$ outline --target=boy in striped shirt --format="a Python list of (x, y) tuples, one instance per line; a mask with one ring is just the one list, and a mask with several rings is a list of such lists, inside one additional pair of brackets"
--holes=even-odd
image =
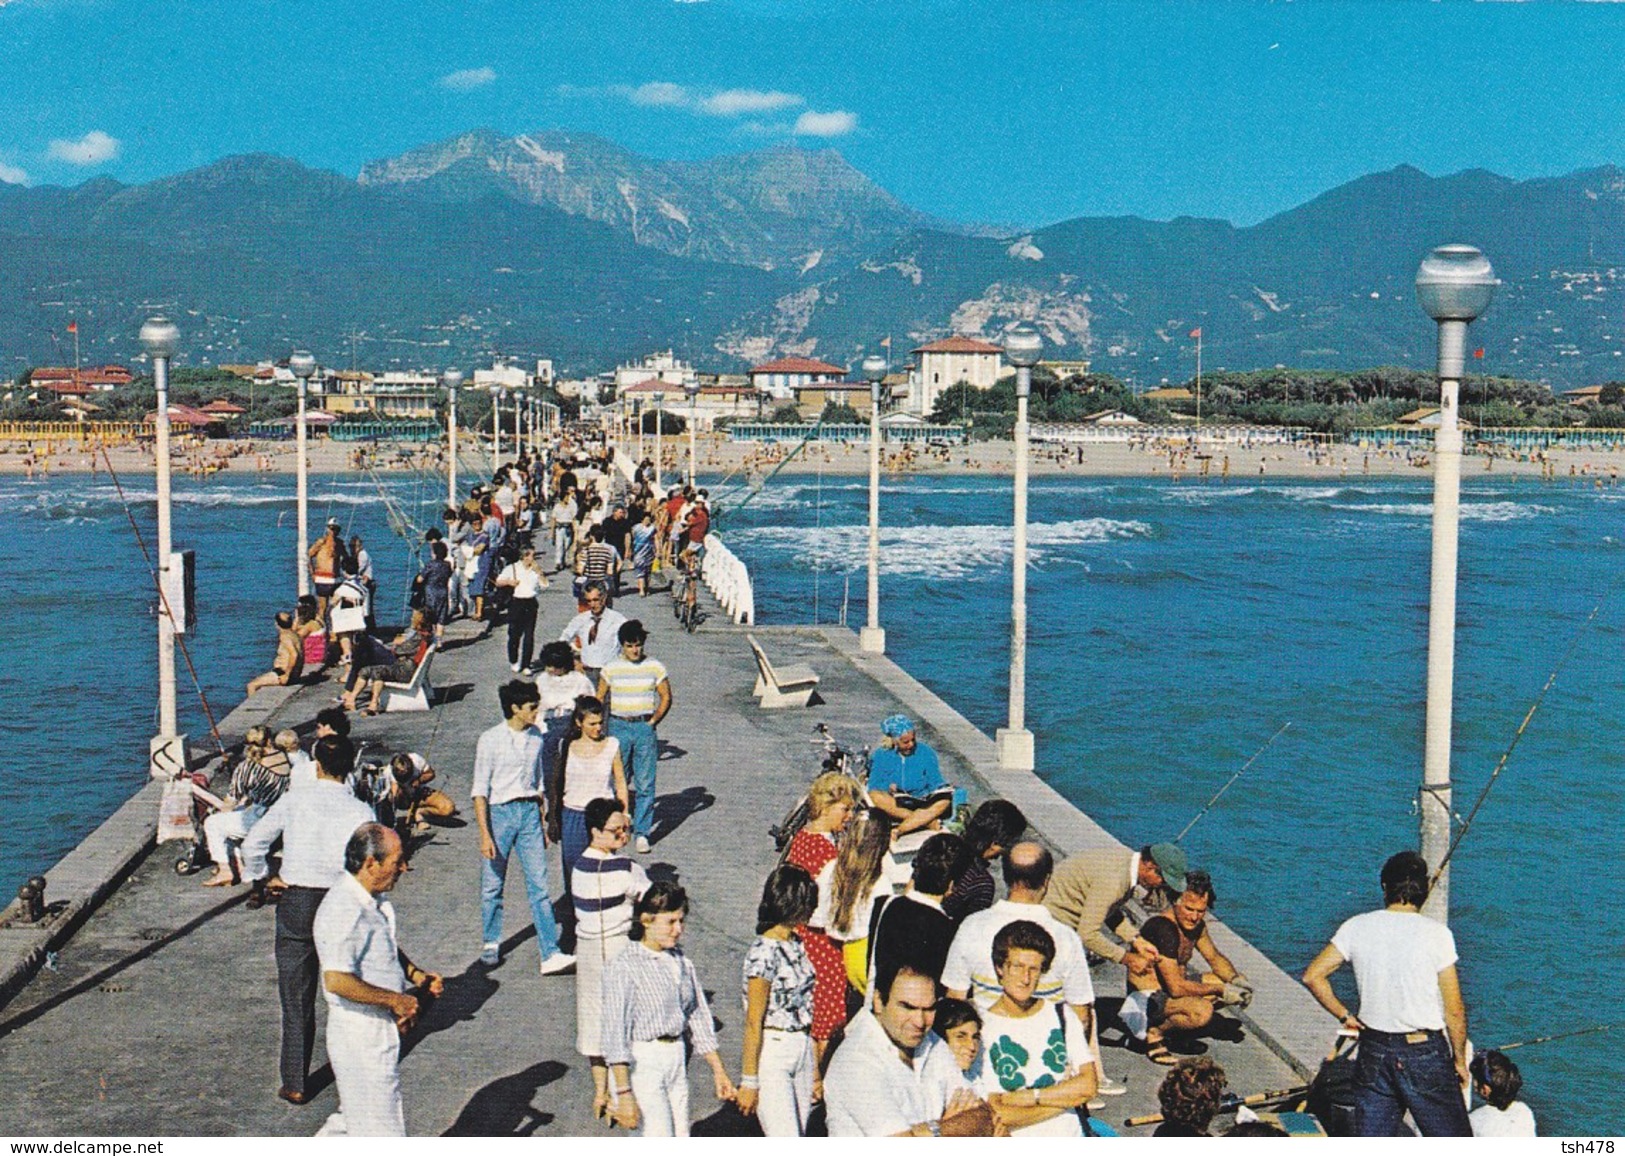
[(622, 656), (605, 664), (600, 673), (598, 696), (609, 709), (609, 733), (619, 741), (634, 798), (633, 831), (637, 853), (649, 854), (654, 812), (658, 747), (656, 728), (671, 708), (672, 698), (667, 670), (661, 662), (645, 655), (647, 633), (640, 621), (633, 619), (621, 625), (618, 634)]

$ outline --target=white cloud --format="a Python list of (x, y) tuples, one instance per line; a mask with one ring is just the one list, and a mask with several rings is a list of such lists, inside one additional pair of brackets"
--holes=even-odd
[(694, 105), (695, 96), (684, 86), (669, 82), (650, 82), (633, 88), (618, 86), (611, 90), (624, 96), (633, 103), (642, 106), (690, 108)]
[(818, 112), (809, 110), (798, 117), (793, 130), (795, 134), (828, 138), (849, 134), (856, 129), (858, 121), (857, 114), (846, 111)]
[(729, 89), (708, 96), (700, 102), (700, 109), (709, 114), (719, 116), (732, 116), (775, 111), (804, 103), (803, 97), (780, 91), (765, 91), (746, 89)]
[(454, 91), (467, 92), (493, 83), (497, 77), (495, 70), (487, 65), (482, 67), (455, 71), (440, 78), (439, 85)]
[(79, 166), (94, 166), (116, 158), (120, 153), (121, 141), (100, 130), (91, 130), (78, 140), (55, 139), (50, 142), (48, 153), (51, 158)]
[(652, 81), (637, 86), (621, 85), (609, 86), (608, 92), (637, 106), (681, 109), (692, 113), (723, 118), (733, 118), (791, 108), (806, 103), (802, 96), (788, 92), (739, 88), (722, 90), (703, 90), (668, 81)]
[[(28, 174), (22, 168), (0, 161), (0, 181), (12, 184), (27, 184), (29, 179)], [(0, 0), (0, 6), (3, 6), (4, 0)]]

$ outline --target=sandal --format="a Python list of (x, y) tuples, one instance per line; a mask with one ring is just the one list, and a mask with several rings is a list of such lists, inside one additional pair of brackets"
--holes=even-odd
[(1145, 1057), (1160, 1066), (1175, 1066), (1181, 1058), (1170, 1051), (1164, 1042), (1158, 1042), (1149, 1046)]

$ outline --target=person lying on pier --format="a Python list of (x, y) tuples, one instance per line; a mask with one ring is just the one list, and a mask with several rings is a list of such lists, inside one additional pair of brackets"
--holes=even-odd
[(246, 684), (246, 693), (250, 696), (261, 689), (274, 686), (287, 686), (300, 674), (303, 663), (299, 637), (294, 633), (294, 616), (288, 611), (277, 612), (274, 619), (277, 631), (277, 647), (272, 669), (257, 676)]
[(899, 837), (926, 827), (939, 828), (942, 817), (951, 811), (954, 789), (943, 780), (937, 755), (930, 746), (919, 741), (913, 721), (907, 715), (895, 714), (882, 721), (881, 729), (890, 742), (874, 752), (870, 762), (870, 772), (866, 787), (871, 805), (898, 823), (896, 833)]
[[(1188, 871), (1184, 890), (1168, 912), (1150, 919), (1141, 929), (1140, 936), (1158, 951), (1152, 970), (1140, 973), (1129, 971), (1131, 991), (1122, 1008), (1122, 1019), (1133, 1035), (1146, 1043), (1148, 1059), (1168, 1067), (1178, 1063), (1180, 1058), (1166, 1046), (1168, 1033), (1192, 1033), (1210, 1025), (1217, 1005), (1246, 1007), (1252, 998), (1252, 985), (1215, 946), (1204, 919), (1217, 897), (1207, 871)], [(1211, 970), (1196, 976), (1187, 968), (1193, 953), (1200, 953)]]

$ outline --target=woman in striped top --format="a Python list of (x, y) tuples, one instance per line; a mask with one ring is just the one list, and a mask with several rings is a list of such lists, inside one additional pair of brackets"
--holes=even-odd
[(242, 755), (234, 771), (224, 809), (208, 817), (203, 824), (211, 857), (216, 865), (215, 875), (204, 881), (204, 887), (230, 886), (240, 881), (240, 865), (233, 847), (246, 837), (250, 829), (281, 796), (288, 786), (289, 760), (269, 744), (265, 726), (253, 726), (246, 732)]
[(688, 908), (686, 893), (679, 884), (662, 881), (652, 884), (637, 903), (631, 934), (634, 942), (612, 961), (605, 973), (601, 1044), (611, 1072), (611, 1111), (616, 1122), (645, 1136), (687, 1136), (689, 1132), (688, 1080), (684, 1036), (712, 1069), (716, 1098), (731, 1102), (737, 1093), (721, 1061), (710, 1008), (694, 967), (678, 946)]
[(567, 863), (566, 877), (576, 916), (577, 958), (576, 993), (577, 1051), (588, 1059), (594, 1086), (594, 1117), (607, 1120), (609, 1107), (608, 1072), (600, 1040), (603, 998), (603, 978), (609, 964), (628, 946), (634, 903), (651, 885), (641, 866), (622, 854), (632, 829), (623, 804), (614, 798), (597, 798), (585, 805), (585, 821), (591, 836), (590, 846), (572, 863)]

